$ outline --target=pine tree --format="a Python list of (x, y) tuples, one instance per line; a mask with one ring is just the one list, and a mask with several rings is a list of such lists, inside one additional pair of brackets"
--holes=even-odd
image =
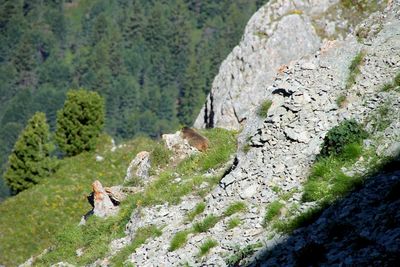
[(76, 155), (84, 151), (89, 151), (94, 149), (97, 143), (97, 139), (104, 125), (104, 99), (97, 93), (82, 89), (78, 90), (72, 90), (67, 93), (67, 98), (62, 109), (58, 111), (57, 115), (56, 136), (56, 140), (61, 150), (69, 156)]
[(178, 115), (181, 123), (187, 125), (191, 125), (196, 116), (198, 111), (203, 103), (205, 96), (202, 89), (204, 86), (204, 81), (199, 76), (200, 71), (199, 66), (196, 60), (192, 58), (185, 75), (185, 83), (181, 95), (179, 103), (179, 111)]
[(13, 193), (18, 193), (33, 186), (38, 183), (44, 178), (49, 176), (52, 172), (54, 168), (54, 160), (50, 158), (51, 147), (49, 140), (49, 127), (46, 121), (46, 117), (44, 113), (38, 112), (29, 120), (25, 129), (23, 130), (14, 146), (13, 150), (9, 158), (7, 167), (4, 178)]

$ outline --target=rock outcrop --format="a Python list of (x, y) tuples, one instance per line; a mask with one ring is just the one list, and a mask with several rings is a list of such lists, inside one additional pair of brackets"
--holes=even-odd
[[(266, 87), (272, 83), (276, 72), (285, 70), (285, 65), (304, 56), (314, 53), (319, 47), (323, 40), (343, 39), (352, 28), (365, 16), (370, 15), (355, 9), (346, 9), (339, 0), (323, 0), (299, 1), (275, 0), (265, 5), (252, 17), (247, 25), (241, 42), (224, 61), (220, 67), (219, 73), (214, 80), (210, 93), (204, 106), (194, 124), (196, 128), (209, 127), (219, 127), (238, 130), (260, 104), (267, 96)], [(378, 5), (382, 5), (384, 1), (377, 1)]]

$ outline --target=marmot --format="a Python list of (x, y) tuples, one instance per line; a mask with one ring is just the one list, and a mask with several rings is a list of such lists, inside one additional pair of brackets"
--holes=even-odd
[(188, 127), (183, 127), (181, 131), (182, 138), (188, 140), (188, 143), (192, 146), (196, 148), (200, 151), (203, 152), (207, 150), (209, 146), (209, 142), (208, 139), (197, 132), (193, 129)]

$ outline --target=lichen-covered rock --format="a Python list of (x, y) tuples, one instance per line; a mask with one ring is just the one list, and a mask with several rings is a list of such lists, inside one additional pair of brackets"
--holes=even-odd
[(149, 171), (151, 166), (150, 157), (150, 153), (146, 151), (140, 151), (136, 156), (131, 162), (127, 170), (126, 177), (125, 175), (124, 181), (127, 182), (131, 181), (134, 177), (137, 177), (143, 180), (143, 181), (147, 181), (149, 178)]

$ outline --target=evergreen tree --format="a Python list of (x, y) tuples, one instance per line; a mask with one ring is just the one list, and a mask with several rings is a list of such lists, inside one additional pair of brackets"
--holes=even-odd
[(198, 76), (200, 72), (199, 65), (194, 58), (192, 59), (187, 69), (185, 83), (181, 95), (179, 103), (179, 111), (178, 115), (181, 123), (185, 125), (191, 125), (194, 119), (197, 115), (197, 113), (201, 106), (205, 97), (202, 90), (201, 90), (204, 85), (204, 81)]
[(62, 109), (58, 111), (57, 115), (56, 136), (56, 140), (61, 150), (69, 156), (76, 155), (84, 151), (89, 151), (94, 149), (97, 143), (97, 139), (102, 130), (104, 123), (104, 99), (97, 93), (81, 89), (79, 90), (72, 90), (67, 93), (67, 98)]
[(54, 168), (54, 162), (50, 157), (51, 147), (49, 141), (49, 127), (46, 121), (46, 117), (44, 113), (38, 112), (29, 120), (25, 129), (23, 130), (14, 146), (13, 150), (9, 158), (4, 178), (13, 193), (18, 193), (33, 186), (38, 183), (44, 178), (49, 176)]

